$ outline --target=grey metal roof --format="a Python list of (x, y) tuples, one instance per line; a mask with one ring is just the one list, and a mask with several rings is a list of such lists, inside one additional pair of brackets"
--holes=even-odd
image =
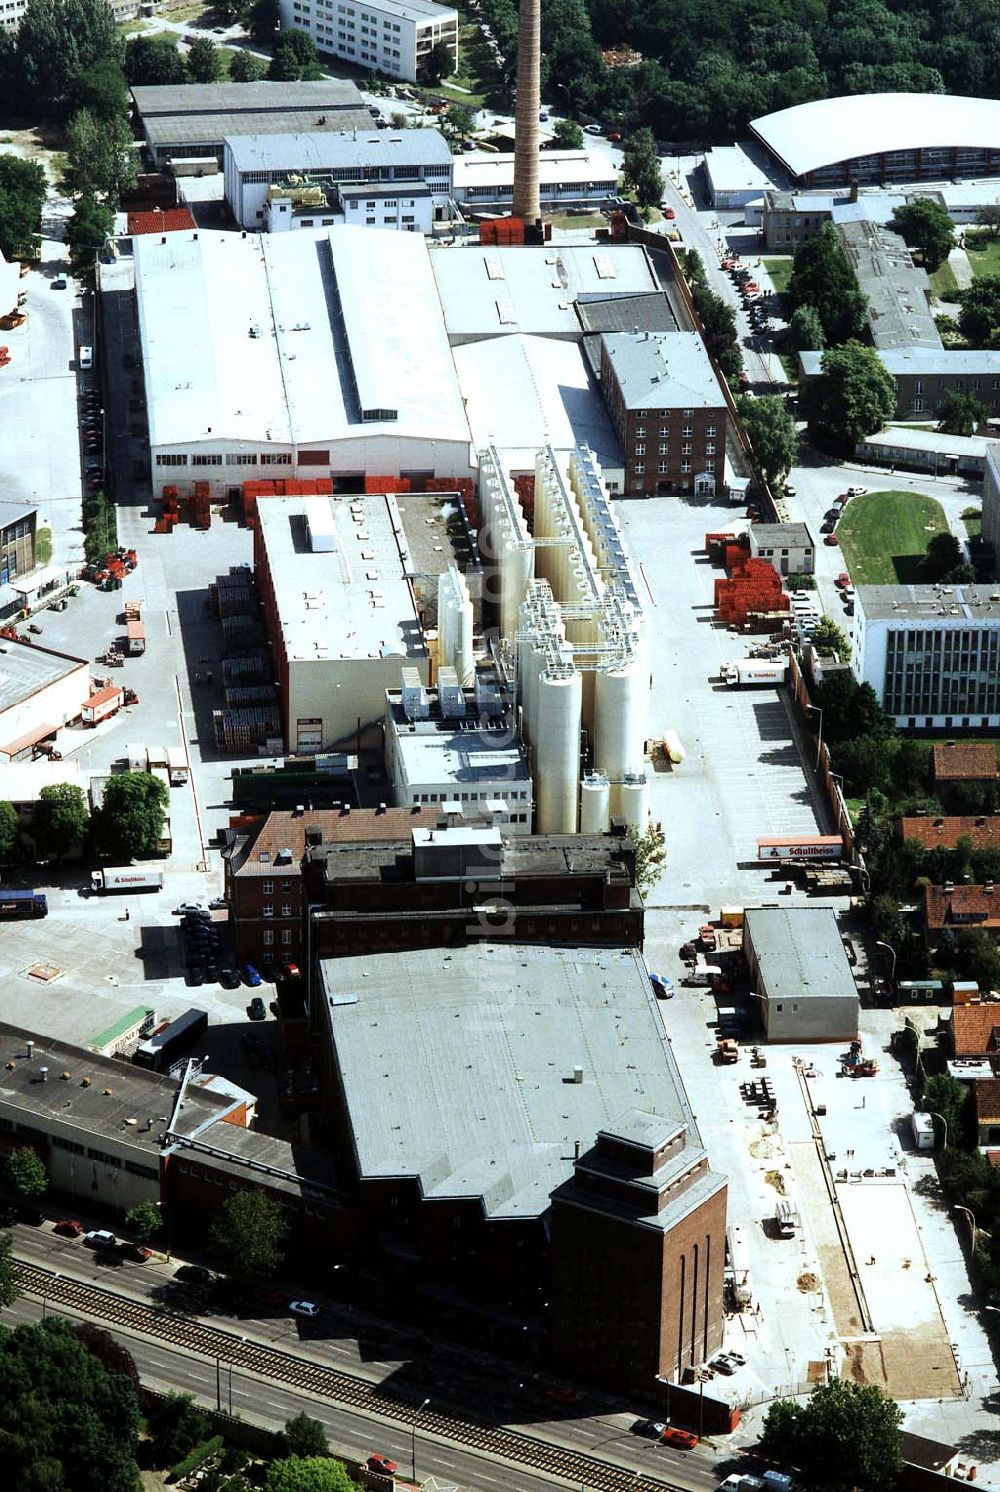
[(238, 171), (277, 170), (305, 172), (341, 167), (445, 165), (451, 167), (453, 156), (442, 134), (436, 129), (419, 129), (398, 131), (378, 130), (368, 115), (367, 124), (356, 133), (298, 132), (255, 135), (242, 132), (227, 142), (230, 159)]
[(837, 232), (860, 287), (868, 301), (866, 316), (874, 344), (879, 349), (914, 347), (939, 348), (942, 344), (929, 304), (930, 283), (926, 271), (914, 264), (911, 252), (900, 235), (879, 223), (860, 217), (850, 220), (837, 213)]
[(611, 296), (603, 298), (582, 296), (576, 300), (577, 315), (585, 333), (600, 333), (646, 331), (673, 332), (679, 329), (668, 299), (665, 293), (657, 291), (646, 294)]
[(29, 518), (37, 513), (37, 504), (24, 504), (0, 498), (0, 531), (5, 530), (24, 520)]
[(310, 133), (324, 132), (333, 135), (356, 130), (368, 132), (372, 124), (371, 115), (363, 108), (352, 109), (305, 111), (292, 110), (257, 112), (184, 112), (152, 116), (142, 123), (151, 148), (160, 149), (170, 145), (183, 146), (202, 144), (218, 149), (225, 139), (244, 135), (289, 134), (307, 127)]
[[(599, 1132), (630, 1125), (633, 1110), (654, 1111), (664, 1122), (687, 1125), (689, 1156), (701, 1143), (640, 955), (632, 951), (500, 944), (381, 953), (321, 962), (322, 993), (328, 1004), (335, 1061), (346, 1099), (357, 1166), (362, 1178), (417, 1176), (425, 1197), (479, 1197), (492, 1216), (538, 1216), (548, 1208), (550, 1193), (572, 1175), (576, 1142), (588, 1151)], [(583, 1068), (583, 1082), (571, 1081), (576, 1064)]]
[(814, 548), (814, 542), (806, 523), (754, 524), (750, 531), (752, 540), (758, 549), (762, 547)]
[(240, 84), (225, 83), (134, 86), (131, 91), (137, 108), (144, 121), (157, 115), (206, 114), (214, 113), (231, 114), (320, 109), (360, 109), (364, 107), (361, 95), (355, 83), (344, 79), (326, 79), (307, 82), (284, 82), (269, 80)]
[[(965, 350), (919, 347), (877, 349), (882, 365), (895, 377), (908, 376), (925, 378), (979, 375), (993, 377), (1000, 376), (1000, 349)], [(798, 354), (802, 375), (807, 378), (821, 374), (823, 353), (816, 351), (803, 351)]]
[(930, 624), (967, 622), (1000, 624), (1000, 585), (938, 585), (919, 585), (857, 586), (857, 604), (866, 619), (878, 618), (901, 622), (920, 620)]
[(858, 999), (858, 993), (833, 911), (822, 907), (746, 908), (745, 923), (768, 998), (794, 995), (803, 1000), (813, 996)]
[[(36, 646), (5, 640), (0, 645), (0, 712), (5, 710), (29, 697), (45, 687), (78, 669), (87, 667), (86, 660)], [(61, 719), (52, 723), (62, 724)]]
[(605, 333), (603, 340), (616, 374), (626, 409), (669, 407), (722, 408), (725, 401), (701, 338), (696, 332), (641, 333)]

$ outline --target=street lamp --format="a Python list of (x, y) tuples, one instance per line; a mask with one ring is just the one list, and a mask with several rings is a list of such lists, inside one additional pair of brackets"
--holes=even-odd
[(823, 717), (823, 711), (821, 707), (810, 704), (808, 707), (811, 712), (819, 716), (819, 726), (817, 742), (816, 761), (814, 770), (818, 771), (820, 764), (820, 759), (822, 747)]
[(666, 1376), (658, 1374), (655, 1377), (655, 1381), (662, 1385), (666, 1391), (666, 1417), (669, 1422), (670, 1415), (670, 1381)]
[(425, 1398), (415, 1411), (413, 1417), (411, 1429), (411, 1480), (416, 1484), (416, 1424), (417, 1418), (422, 1411), (430, 1402), (430, 1398)]
[(954, 1204), (954, 1211), (965, 1212), (970, 1220), (971, 1230), (971, 1253), (975, 1255), (978, 1232), (975, 1216), (971, 1209), (966, 1206), (959, 1204)]
[(890, 986), (895, 985), (896, 952), (892, 945), (887, 942), (880, 940), (876, 940), (874, 946), (887, 949), (892, 957), (892, 961), (889, 976)]
[(947, 1122), (943, 1115), (936, 1111), (927, 1111), (930, 1116), (940, 1119), (944, 1130), (943, 1141), (944, 1148), (947, 1148), (947, 1139), (948, 1129)]

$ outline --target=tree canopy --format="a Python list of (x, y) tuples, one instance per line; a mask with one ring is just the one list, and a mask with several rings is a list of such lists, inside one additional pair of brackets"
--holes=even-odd
[(286, 81), (313, 80), (319, 78), (321, 71), (319, 67), (316, 47), (311, 37), (306, 32), (295, 28), (280, 33), (274, 44), (272, 60), (267, 75), (271, 80)]
[(208, 1422), (204, 1414), (197, 1407), (191, 1394), (169, 1393), (152, 1408), (148, 1416), (155, 1461), (162, 1466), (172, 1466), (182, 1459), (205, 1437)]
[(662, 200), (664, 187), (659, 155), (652, 131), (648, 128), (642, 128), (633, 133), (626, 143), (622, 168), (625, 181), (634, 191), (638, 205), (643, 208), (655, 207)]
[(976, 278), (970, 287), (957, 293), (960, 306), (958, 322), (962, 334), (973, 348), (985, 348), (995, 345), (1000, 335), (1000, 275), (984, 275)]
[(933, 535), (928, 543), (926, 553), (920, 567), (920, 580), (929, 583), (948, 581), (959, 584), (974, 579), (974, 572), (965, 560), (963, 550), (959, 540), (949, 531)]
[(815, 704), (823, 711), (822, 723), (824, 739), (830, 744), (863, 736), (885, 737), (894, 733), (894, 723), (884, 712), (871, 685), (866, 683), (859, 684), (849, 670), (839, 670), (827, 674), (814, 693)]
[(218, 81), (222, 77), (223, 65), (219, 49), (211, 39), (206, 37), (198, 37), (190, 47), (187, 60), (191, 80), (200, 83), (210, 83)]
[(882, 428), (895, 411), (896, 395), (894, 380), (873, 348), (852, 341), (841, 347), (830, 348), (823, 354), (820, 374), (805, 381), (799, 398), (807, 418), (810, 436), (821, 446), (836, 453), (846, 454), (852, 451), (860, 439)]
[(48, 1177), (44, 1164), (35, 1150), (29, 1146), (21, 1146), (9, 1154), (4, 1163), (4, 1172), (6, 1181), (15, 1194), (26, 1201), (35, 1200), (42, 1196), (48, 1187)]
[(160, 1208), (153, 1201), (144, 1201), (137, 1204), (125, 1214), (125, 1229), (140, 1244), (147, 1245), (153, 1242), (163, 1230), (163, 1218)]
[(897, 1404), (876, 1387), (840, 1378), (818, 1388), (806, 1401), (778, 1400), (768, 1410), (761, 1439), (762, 1451), (797, 1466), (802, 1473), (803, 1484), (818, 1492), (891, 1492), (902, 1468), (900, 1441), (902, 1413)]
[(954, 225), (944, 205), (930, 197), (919, 197), (893, 210), (893, 225), (910, 247), (917, 249), (927, 270), (934, 271), (948, 255), (954, 243)]
[(101, 806), (94, 816), (94, 823), (100, 844), (106, 853), (129, 860), (135, 856), (153, 854), (161, 836), (170, 792), (163, 782), (146, 772), (125, 772), (111, 776), (106, 785)]
[(28, 0), (16, 35), (10, 66), (10, 83), (22, 109), (31, 115), (65, 116), (89, 70), (94, 64), (119, 61), (122, 51), (122, 43), (111, 7), (105, 0)]
[(836, 652), (845, 663), (850, 658), (851, 650), (850, 641), (841, 627), (829, 615), (823, 615), (812, 629), (813, 642), (819, 653), (829, 653)]
[(260, 81), (266, 77), (268, 69), (268, 63), (265, 59), (245, 50), (238, 50), (232, 53), (229, 76), (231, 81), (240, 83)]
[(130, 39), (125, 47), (124, 69), (129, 85), (161, 85), (182, 83), (186, 81), (186, 66), (176, 41), (170, 36), (139, 36)]
[(975, 435), (979, 425), (987, 420), (988, 412), (984, 403), (974, 394), (952, 389), (947, 392), (938, 409), (939, 428), (942, 432), (967, 437)]
[(16, 1275), (16, 1267), (13, 1255), (13, 1241), (10, 1233), (1, 1233), (0, 1238), (0, 1309), (9, 1308), (19, 1296), (20, 1291)]
[(283, 1260), (288, 1224), (280, 1206), (259, 1189), (238, 1192), (227, 1198), (211, 1227), (210, 1238), (222, 1260), (227, 1273), (240, 1280), (261, 1279), (274, 1274)]
[(303, 1411), (286, 1422), (283, 1433), (289, 1456), (304, 1458), (313, 1457), (324, 1457), (330, 1454), (326, 1432), (322, 1424), (309, 1416)]
[(76, 200), (73, 214), (66, 228), (66, 241), (69, 249), (71, 269), (74, 275), (81, 276), (94, 265), (97, 251), (114, 229), (114, 213), (106, 203), (97, 201), (92, 195), (85, 193)]
[(837, 346), (861, 335), (864, 331), (867, 303), (832, 223), (825, 223), (812, 239), (801, 245), (795, 253), (793, 272), (784, 298), (792, 312), (807, 306), (814, 311), (822, 328), (826, 345)]
[(11, 153), (1, 153), (0, 158), (0, 252), (9, 260), (17, 257), (34, 258), (39, 251), (41, 215), (46, 192), (45, 174), (40, 163), (21, 159)]
[(43, 855), (60, 857), (81, 843), (87, 830), (88, 814), (86, 802), (82, 789), (77, 784), (61, 783), (47, 785), (41, 789), (32, 820), (32, 830), (36, 845)]
[(11, 803), (5, 800), (0, 800), (0, 856), (8, 856), (17, 844), (19, 837), (19, 818), (16, 810)]
[(788, 411), (782, 398), (773, 395), (752, 399), (743, 396), (738, 402), (740, 416), (765, 479), (772, 485), (785, 477), (796, 459), (798, 447), (798, 438), (794, 420)]
[(272, 1462), (268, 1469), (265, 1484), (265, 1492), (360, 1492), (358, 1484), (349, 1477), (342, 1463), (329, 1457), (293, 1457)]

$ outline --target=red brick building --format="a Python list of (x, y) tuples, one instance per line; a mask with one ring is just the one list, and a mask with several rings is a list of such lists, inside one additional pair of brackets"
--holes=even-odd
[(1000, 931), (1000, 888), (988, 885), (944, 885), (924, 887), (924, 918), (926, 933), (933, 938), (947, 927), (958, 934), (963, 930), (976, 928), (985, 930), (996, 936)]
[(701, 337), (695, 332), (606, 333), (601, 340), (600, 378), (604, 400), (624, 452), (625, 494), (654, 495), (694, 493), (713, 496), (723, 488), (727, 421), (727, 405)]

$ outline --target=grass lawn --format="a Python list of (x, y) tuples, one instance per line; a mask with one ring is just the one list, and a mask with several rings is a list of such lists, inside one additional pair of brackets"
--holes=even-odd
[(965, 248), (973, 273), (978, 276), (1000, 274), (1000, 237), (994, 238), (985, 233), (973, 235), (966, 234)]
[(594, 230), (599, 227), (607, 227), (607, 220), (602, 213), (582, 212), (578, 214), (566, 214), (549, 217), (546, 214), (545, 221), (551, 223), (553, 227), (562, 230)]
[(938, 268), (929, 275), (932, 296), (940, 300), (954, 301), (957, 295), (958, 288), (953, 271), (946, 259)]
[(918, 580), (918, 566), (929, 541), (935, 534), (948, 531), (948, 524), (940, 504), (932, 498), (918, 494), (890, 490), (871, 493), (851, 500), (836, 531), (853, 584), (912, 584)]
[(962, 511), (962, 518), (970, 540), (980, 539), (982, 532), (982, 509), (970, 507)]
[(790, 256), (781, 258), (764, 258), (762, 262), (769, 275), (777, 293), (784, 294), (787, 289), (793, 270), (793, 260)]

